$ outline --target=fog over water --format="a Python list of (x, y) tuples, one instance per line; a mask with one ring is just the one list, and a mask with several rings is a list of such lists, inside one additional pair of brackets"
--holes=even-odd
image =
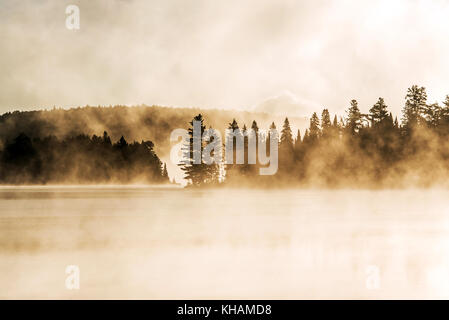
[[(449, 298), (449, 241), (448, 190), (387, 190), (383, 191), (315, 190), (188, 190), (175, 187), (111, 186), (92, 187), (0, 187), (0, 298), (224, 298)], [(80, 269), (80, 290), (66, 290), (66, 265), (77, 265)], [(378, 289), (373, 289), (367, 282), (372, 281), (373, 269), (378, 273)]]

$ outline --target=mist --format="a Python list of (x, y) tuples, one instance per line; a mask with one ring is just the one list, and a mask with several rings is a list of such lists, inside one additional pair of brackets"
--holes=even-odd
[[(413, 82), (433, 89), (429, 101), (441, 101), (446, 93), (444, 85), (449, 68), (446, 18), (449, 14), (448, 1), (348, 1), (257, 1), (230, 1), (222, 2), (173, 0), (169, 1), (71, 1), (28, 0), (18, 2), (6, 0), (0, 4), (0, 66), (3, 71), (0, 77), (0, 111), (29, 110), (51, 106), (108, 105), (112, 104), (141, 105), (193, 106), (204, 108), (236, 108), (248, 110), (286, 92), (292, 93), (299, 116), (308, 115), (308, 105), (326, 107), (332, 112), (341, 113), (350, 99), (358, 96), (361, 106), (367, 106), (380, 95), (390, 102), (394, 114), (400, 113), (404, 91)], [(72, 31), (65, 28), (65, 9), (68, 4), (79, 5), (81, 18), (80, 30)]]
[[(449, 90), (446, 83), (449, 70), (449, 0), (358, 1), (354, 0), (193, 0), (70, 0), (0, 0), (0, 245), (0, 299), (421, 299), (449, 297), (449, 218)], [(79, 7), (80, 28), (67, 28), (67, 5)], [(178, 160), (170, 160), (172, 148), (181, 141), (169, 141), (176, 131), (186, 133)], [(210, 128), (221, 134), (222, 140), (193, 139), (195, 124), (201, 138)]]

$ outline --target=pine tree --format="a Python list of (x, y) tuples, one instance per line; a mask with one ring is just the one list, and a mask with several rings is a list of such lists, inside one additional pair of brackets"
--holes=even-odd
[(251, 129), (254, 131), (256, 142), (255, 141), (256, 147), (256, 152), (255, 150), (256, 156), (256, 167), (253, 168), (256, 170), (252, 170), (255, 172), (257, 169), (258, 162), (259, 138), (259, 129), (256, 121), (255, 120), (252, 122)]
[(348, 132), (352, 135), (354, 135), (359, 131), (362, 126), (362, 116), (360, 111), (358, 107), (358, 102), (354, 99), (355, 100), (351, 100), (351, 105), (347, 112), (348, 114), (346, 121), (346, 128)]
[[(202, 153), (204, 148), (204, 144), (202, 139), (205, 129), (203, 116), (200, 114), (196, 115), (190, 123), (191, 127), (188, 129), (189, 139), (188, 144), (184, 146), (182, 150), (183, 152), (184, 163), (180, 165), (185, 174), (185, 179), (189, 181), (192, 186), (201, 186), (206, 182), (207, 178), (207, 170), (208, 165), (202, 162)], [(195, 138), (193, 130), (194, 125), (194, 121), (200, 122), (200, 136)], [(200, 145), (200, 149), (194, 148), (194, 144), (198, 141), (194, 141), (194, 139), (201, 139)], [(201, 159), (201, 163), (195, 164), (194, 161), (196, 159)]]
[[(245, 150), (238, 150), (237, 147), (237, 141), (242, 138), (241, 131), (236, 120), (234, 118), (231, 124), (230, 122), (227, 129), (231, 132), (228, 134), (232, 135), (234, 132), (236, 136), (232, 136), (232, 144), (233, 148), (232, 153), (233, 157), (232, 159), (232, 163), (230, 163), (226, 164), (225, 169), (226, 167), (226, 178), (229, 182), (233, 177), (237, 176), (237, 173), (238, 165), (236, 164), (237, 160), (237, 153)], [(229, 138), (227, 138), (225, 143), (229, 143)]]
[(421, 125), (424, 121), (424, 116), (426, 107), (427, 99), (427, 95), (425, 87), (419, 87), (416, 85), (411, 86), (413, 87), (407, 89), (406, 101), (405, 105), (403, 109), (403, 117), (402, 121), (406, 131), (418, 125)]
[[(268, 133), (266, 137), (266, 149), (267, 155), (270, 155), (270, 148), (271, 138), (271, 134), (269, 130)], [(274, 122), (273, 121), (269, 128), (271, 130), (275, 130), (276, 128), (276, 126)]]
[(123, 149), (127, 147), (128, 145), (128, 144), (124, 137), (122, 135), (118, 143), (117, 142), (117, 146), (121, 149)]
[(328, 109), (324, 109), (322, 112), (321, 119), (322, 136), (328, 137), (330, 135), (332, 127), (330, 116)]
[(309, 133), (309, 138), (312, 140), (316, 140), (320, 135), (320, 122), (316, 112), (314, 112), (310, 120)]
[(257, 132), (258, 134), (259, 129), (256, 121), (254, 120), (252, 123), (251, 129), (252, 128), (256, 134)]
[(227, 129), (231, 131), (232, 133), (236, 132), (236, 136), (234, 137), (233, 138), (233, 160), (231, 165), (228, 165), (229, 168), (233, 167), (233, 164), (236, 164), (237, 142), (241, 137), (241, 131), (239, 128), (237, 121), (234, 118), (233, 121), (230, 123), (229, 124)]
[(288, 118), (285, 118), (284, 125), (283, 123), (283, 128), (281, 132), (280, 143), (280, 148), (282, 148), (291, 151), (293, 148), (293, 138), (292, 133), (289, 122)]
[(294, 145), (292, 133), (288, 118), (285, 119), (281, 133), (279, 148), (279, 166), (280, 172), (284, 173), (286, 172), (290, 173), (294, 162)]
[(228, 129), (234, 130), (238, 130), (239, 128), (237, 121), (235, 119), (235, 117), (231, 123), (229, 123)]
[(383, 122), (388, 116), (387, 106), (384, 101), (384, 99), (380, 97), (375, 105), (369, 110), (370, 114), (369, 113), (369, 118), (371, 121), (371, 125), (374, 126)]
[(169, 177), (166, 163), (165, 162), (162, 170), (162, 177), (165, 179), (169, 180)]
[(332, 124), (334, 128), (338, 128), (338, 124), (337, 115), (334, 116), (333, 124)]

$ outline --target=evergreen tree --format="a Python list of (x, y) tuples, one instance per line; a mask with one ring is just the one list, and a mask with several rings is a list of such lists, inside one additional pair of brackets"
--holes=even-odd
[(165, 162), (162, 170), (162, 177), (167, 179), (168, 181), (169, 179), (169, 177), (166, 163)]
[[(202, 157), (202, 153), (204, 148), (204, 144), (202, 140), (205, 129), (203, 116), (200, 114), (196, 115), (190, 123), (191, 127), (188, 129), (189, 139), (187, 145), (184, 146), (182, 150), (184, 163), (180, 164), (181, 168), (185, 174), (185, 179), (188, 180), (189, 184), (193, 186), (200, 186), (206, 183), (207, 177), (207, 170), (208, 165), (204, 163)], [(194, 137), (194, 121), (200, 122), (200, 128), (199, 137)], [(200, 163), (194, 163), (195, 159), (200, 159)], [(199, 144), (201, 148), (194, 148), (194, 146)], [(201, 139), (199, 143), (195, 139)]]
[(234, 118), (233, 121), (230, 123), (229, 124), (228, 129), (235, 130), (239, 130), (239, 127), (237, 122)]
[(358, 107), (358, 102), (354, 99), (355, 100), (351, 100), (351, 105), (347, 112), (348, 114), (346, 121), (346, 128), (348, 132), (352, 135), (355, 135), (359, 131), (362, 126), (362, 116), (360, 111)]
[(321, 119), (322, 136), (328, 137), (331, 133), (332, 126), (328, 109), (324, 109), (322, 112)]
[(408, 130), (418, 125), (421, 125), (424, 121), (424, 116), (426, 108), (427, 99), (427, 95), (425, 87), (419, 87), (416, 85), (411, 86), (413, 87), (407, 89), (406, 101), (405, 105), (403, 109), (403, 117), (402, 121), (405, 129)]
[(279, 168), (280, 173), (290, 173), (293, 166), (294, 160), (294, 145), (292, 133), (289, 122), (288, 118), (285, 119), (281, 133), (279, 148)]
[[(270, 155), (270, 148), (271, 138), (271, 134), (269, 130), (268, 133), (266, 137), (266, 149), (267, 155)], [(275, 130), (276, 128), (276, 126), (274, 122), (273, 121), (269, 128), (271, 131), (272, 129)]]
[(123, 149), (127, 147), (128, 145), (128, 144), (124, 137), (122, 135), (117, 145), (119, 147), (117, 148)]
[(256, 134), (257, 132), (258, 134), (259, 129), (256, 121), (254, 120), (252, 123), (251, 129), (252, 128)]
[(371, 121), (371, 124), (373, 127), (383, 122), (388, 116), (387, 106), (384, 101), (384, 99), (380, 97), (377, 102), (369, 111), (370, 112), (368, 117)]
[[(237, 153), (243, 151), (244, 153), (244, 150), (242, 150), (238, 149), (238, 141), (243, 138), (241, 131), (236, 120), (234, 118), (233, 121), (229, 124), (227, 129), (231, 132), (228, 134), (232, 136), (232, 144), (233, 148), (232, 153), (233, 157), (232, 159), (232, 163), (227, 163), (225, 167), (226, 169), (226, 178), (228, 182), (232, 179), (238, 176), (238, 166), (240, 166), (236, 164), (237, 160)], [(230, 143), (228, 138), (227, 137), (226, 142), (226, 143)]]
[(254, 132), (256, 141), (256, 166), (255, 166), (253, 171), (256, 172), (256, 170), (258, 170), (258, 163), (259, 138), (259, 129), (256, 121), (254, 120), (252, 123), (251, 128)]
[(293, 138), (292, 133), (289, 122), (288, 118), (285, 118), (284, 125), (283, 123), (283, 128), (281, 132), (280, 143), (280, 148), (287, 149), (285, 150), (291, 151), (293, 148)]
[(309, 134), (309, 138), (314, 141), (315, 140), (320, 136), (320, 121), (315, 111), (312, 115), (312, 116), (310, 119)]
[(334, 116), (333, 124), (332, 124), (334, 128), (338, 128), (339, 125), (338, 124), (337, 115)]

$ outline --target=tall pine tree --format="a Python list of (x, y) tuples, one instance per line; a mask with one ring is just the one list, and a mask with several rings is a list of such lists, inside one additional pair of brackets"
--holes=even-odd
[(360, 111), (358, 107), (358, 102), (354, 99), (355, 100), (351, 100), (351, 105), (348, 110), (347, 113), (348, 113), (346, 121), (346, 128), (349, 134), (354, 135), (359, 131), (362, 126), (362, 116)]
[(331, 132), (332, 124), (331, 125), (330, 115), (328, 109), (324, 109), (322, 112), (321, 119), (321, 123), (322, 133), (323, 137), (327, 137), (330, 136)]
[(415, 127), (421, 125), (425, 121), (424, 117), (426, 109), (427, 99), (427, 95), (425, 87), (419, 87), (416, 85), (411, 86), (413, 87), (407, 89), (406, 101), (405, 105), (403, 109), (403, 117), (402, 122), (404, 127), (407, 131)]
[(373, 127), (381, 123), (385, 120), (387, 119), (388, 115), (387, 106), (384, 101), (384, 99), (380, 97), (377, 102), (369, 111), (369, 119), (371, 120), (371, 124)]
[[(181, 168), (184, 172), (186, 181), (188, 179), (189, 184), (197, 187), (202, 185), (207, 182), (208, 174), (208, 165), (204, 163), (202, 157), (202, 153), (204, 148), (204, 144), (202, 139), (205, 129), (203, 116), (199, 114), (193, 118), (194, 119), (190, 122), (190, 126), (188, 130), (189, 138), (187, 144), (183, 146), (182, 150), (183, 152), (183, 162), (185, 163), (180, 164)], [(198, 132), (199, 136), (194, 136), (194, 121), (199, 122), (200, 126), (200, 132)], [(201, 163), (193, 163), (199, 159)]]

